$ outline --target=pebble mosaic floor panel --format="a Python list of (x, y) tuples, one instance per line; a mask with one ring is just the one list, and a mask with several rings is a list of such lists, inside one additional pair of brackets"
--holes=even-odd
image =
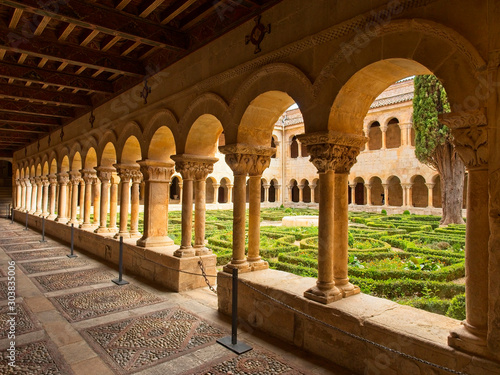
[(40, 341), (16, 347), (16, 367), (12, 367), (8, 365), (8, 357), (9, 353), (5, 350), (1, 351), (0, 358), (0, 374), (7, 375), (18, 375), (22, 374), (31, 375), (73, 375), (73, 372), (63, 361), (52, 343), (44, 341)]
[(0, 326), (4, 328), (0, 332), (0, 339), (7, 338), (9, 324), (9, 320), (14, 317), (15, 321), (15, 330), (16, 336), (29, 332), (37, 330), (42, 328), (36, 323), (32, 315), (24, 304), (17, 302), (15, 311), (16, 315), (7, 315), (10, 311), (8, 306), (0, 306)]
[(89, 270), (76, 271), (64, 273), (60, 273), (51, 275), (39, 276), (34, 278), (40, 288), (44, 291), (48, 292), (68, 289), (100, 283), (109, 281), (110, 282), (113, 277), (112, 273), (99, 269), (87, 269)]
[(73, 322), (93, 318), (111, 313), (127, 310), (156, 303), (162, 302), (162, 299), (134, 285), (128, 285), (124, 286), (112, 286), (88, 291), (69, 294), (51, 298), (55, 306), (66, 316), (68, 320)]
[(244, 354), (217, 364), (207, 366), (201, 370), (200, 369), (184, 374), (185, 375), (225, 375), (229, 374), (234, 375), (246, 375), (250, 374), (269, 375), (281, 374), (284, 375), (305, 375), (305, 373), (291, 367), (282, 360), (271, 354), (259, 349), (254, 349)]
[(0, 281), (0, 300), (4, 300), (7, 299), (8, 287), (8, 282), (6, 281)]
[(2, 245), (2, 247), (6, 252), (19, 251), (30, 250), (43, 249), (55, 247), (61, 247), (61, 245), (55, 242), (50, 242), (40, 243), (38, 240), (37, 242), (29, 243), (24, 243), (20, 244), (18, 243), (10, 244), (6, 244)]
[(59, 270), (67, 268), (76, 268), (86, 266), (88, 266), (90, 263), (85, 260), (78, 258), (72, 258), (74, 259), (66, 258), (62, 258), (60, 259), (48, 260), (18, 264), (20, 266), (29, 274)]
[(225, 332), (190, 313), (181, 309), (175, 308), (161, 311), (112, 323), (86, 329), (81, 332), (88, 341), (114, 369), (123, 374), (137, 371), (164, 362), (213, 342), (217, 339), (224, 336)]
[(63, 248), (51, 248), (53, 249), (36, 250), (20, 252), (15, 252), (8, 254), (11, 258), (17, 261), (54, 257), (63, 256), (70, 253)]

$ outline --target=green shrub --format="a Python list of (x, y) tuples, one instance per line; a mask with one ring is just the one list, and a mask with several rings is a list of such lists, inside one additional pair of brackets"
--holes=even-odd
[(446, 313), (447, 316), (460, 320), (465, 320), (466, 316), (465, 301), (465, 294), (460, 294), (452, 298), (450, 305)]
[(348, 245), (351, 249), (354, 245), (354, 236), (349, 231), (348, 236)]
[(382, 209), (381, 212), (382, 215), (387, 215), (387, 211), (384, 209)]
[(410, 215), (410, 211), (409, 210), (405, 210), (403, 213), (403, 215)]

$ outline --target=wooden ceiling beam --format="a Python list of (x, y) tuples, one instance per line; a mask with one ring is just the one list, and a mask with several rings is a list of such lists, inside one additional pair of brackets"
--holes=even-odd
[(160, 18), (163, 25), (167, 24), (189, 7), (197, 1), (195, 0), (178, 0), (166, 9), (163, 12)]
[(9, 29), (15, 29), (17, 26), (23, 12), (23, 10), (21, 9), (15, 8), (13, 14), (9, 23)]
[(186, 30), (190, 28), (208, 16), (219, 8), (223, 5), (221, 0), (213, 0), (213, 1), (206, 3), (202, 5), (192, 12), (184, 19), (182, 21), (182, 25), (181, 30)]
[(47, 132), (43, 130), (26, 129), (18, 127), (6, 128), (8, 127), (0, 127), (0, 133), (3, 132), (16, 132), (21, 133), (40, 134), (44, 134)]
[(113, 92), (113, 86), (107, 81), (80, 76), (78, 76), (66, 73), (15, 64), (0, 62), (0, 77), (7, 78), (14, 78), (20, 81), (59, 86), (64, 88), (85, 90), (108, 94)]
[(188, 36), (176, 30), (166, 28), (145, 19), (96, 4), (92, 4), (77, 0), (65, 0), (63, 6), (62, 4), (57, 7), (52, 7), (46, 6), (41, 9), (39, 0), (25, 0), (21, 1), (13, 0), (2, 0), (3, 4), (9, 6), (41, 16), (49, 16), (57, 20), (74, 24), (80, 27), (97, 31), (154, 46), (169, 47), (178, 50), (185, 50), (188, 46)]
[(153, 0), (147, 5), (142, 8), (143, 9), (138, 16), (144, 18), (148, 16), (158, 8), (165, 0)]
[(60, 42), (40, 36), (35, 36), (28, 38), (16, 34), (4, 27), (0, 26), (0, 48), (7, 51), (20, 53), (41, 58), (45, 58), (63, 63), (76, 65), (97, 70), (101, 68), (112, 73), (118, 73), (131, 76), (141, 77), (145, 75), (145, 70), (142, 65), (131, 59), (120, 57), (92, 49)]
[(39, 101), (49, 104), (62, 105), (73, 107), (90, 107), (92, 104), (88, 96), (69, 93), (64, 93), (55, 91), (45, 90), (23, 86), (6, 84), (0, 84), (0, 96), (6, 98)]
[(26, 114), (59, 118), (68, 119), (73, 118), (75, 114), (73, 109), (69, 107), (59, 107), (46, 105), (42, 105), (33, 103), (27, 103), (24, 101), (17, 101), (2, 99), (0, 99), (0, 113), (7, 112)]
[(61, 121), (57, 118), (48, 117), (23, 114), (18, 114), (4, 113), (0, 112), (0, 123), (5, 123), (21, 125), (39, 126), (46, 127), (58, 127), (62, 125)]

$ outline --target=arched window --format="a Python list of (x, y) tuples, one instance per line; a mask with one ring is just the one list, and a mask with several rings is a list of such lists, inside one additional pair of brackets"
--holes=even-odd
[(368, 144), (369, 150), (377, 150), (381, 149), (382, 145), (382, 133), (379, 122), (375, 122), (370, 125), (369, 134), (369, 142)]
[(290, 157), (293, 158), (298, 158), (299, 153), (297, 137), (295, 136), (293, 136), (292, 141), (290, 147)]
[(273, 179), (270, 184), (269, 191), (268, 195), (269, 194), (268, 198), (269, 202), (275, 202), (276, 200), (276, 192), (275, 183)]
[(397, 148), (401, 146), (401, 130), (399, 124), (398, 118), (394, 118), (389, 121), (386, 132), (386, 148)]

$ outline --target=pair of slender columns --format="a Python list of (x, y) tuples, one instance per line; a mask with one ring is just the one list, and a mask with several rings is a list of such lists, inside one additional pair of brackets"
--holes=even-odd
[[(116, 226), (117, 202), (117, 182), (114, 175), (115, 171), (115, 167), (101, 166), (96, 168), (98, 178), (101, 182), (100, 193), (100, 216), (99, 227), (94, 231), (97, 233), (114, 233), (118, 230)], [(110, 215), (109, 228), (107, 224), (108, 214), (108, 205), (109, 207), (109, 213)]]
[(80, 172), (84, 183), (84, 201), (82, 206), (81, 204), (81, 208), (83, 212), (83, 221), (80, 227), (84, 229), (91, 228), (93, 227), (92, 223), (90, 222), (91, 208), (93, 201), (94, 196), (93, 195), (92, 187), (95, 182), (97, 178), (95, 170), (86, 169), (82, 169)]
[(318, 171), (321, 196), (319, 204), (318, 237), (318, 277), (316, 285), (304, 292), (305, 297), (321, 303), (327, 304), (358, 293), (360, 289), (349, 282), (348, 271), (348, 174), (366, 140), (364, 136), (331, 131), (324, 133), (313, 133), (299, 136), (300, 140), (306, 145), (311, 161)]
[(58, 210), (56, 219), (54, 221), (59, 222), (66, 224), (69, 220), (67, 216), (67, 198), (68, 192), (69, 174), (65, 172), (61, 172), (57, 174), (57, 180), (59, 188)]
[[(140, 234), (138, 230), (139, 210), (139, 186), (142, 176), (139, 170), (139, 166), (131, 165), (117, 164), (115, 165), (120, 181), (120, 216), (119, 231), (115, 236), (115, 238), (123, 237), (124, 238), (133, 238), (140, 237)], [(128, 229), (129, 206), (131, 208), (130, 231)]]
[[(182, 208), (182, 236), (180, 248), (175, 251), (174, 255), (178, 257), (189, 257), (209, 254), (211, 252), (205, 246), (205, 222), (206, 200), (206, 179), (209, 173), (213, 172), (213, 165), (218, 159), (210, 157), (203, 157), (195, 155), (182, 154), (170, 156), (175, 162), (175, 168), (177, 172), (181, 174), (183, 181)], [(192, 221), (193, 199), (193, 189), (194, 187), (195, 205), (195, 237), (194, 246), (192, 246)]]
[[(238, 144), (232, 144), (219, 147), (220, 152), (226, 155), (225, 158), (226, 162), (233, 171), (234, 175), (233, 200), (233, 252), (231, 262), (224, 267), (224, 272), (232, 272), (232, 269), (237, 268), (241, 272), (245, 272), (268, 268), (268, 263), (262, 260), (260, 256), (260, 215), (261, 193), (261, 177), (264, 170), (269, 166), (271, 156), (276, 152), (276, 148), (264, 147), (254, 147)], [(247, 173), (249, 176), (249, 215), (248, 238), (248, 256), (245, 258), (246, 188), (246, 181)]]

